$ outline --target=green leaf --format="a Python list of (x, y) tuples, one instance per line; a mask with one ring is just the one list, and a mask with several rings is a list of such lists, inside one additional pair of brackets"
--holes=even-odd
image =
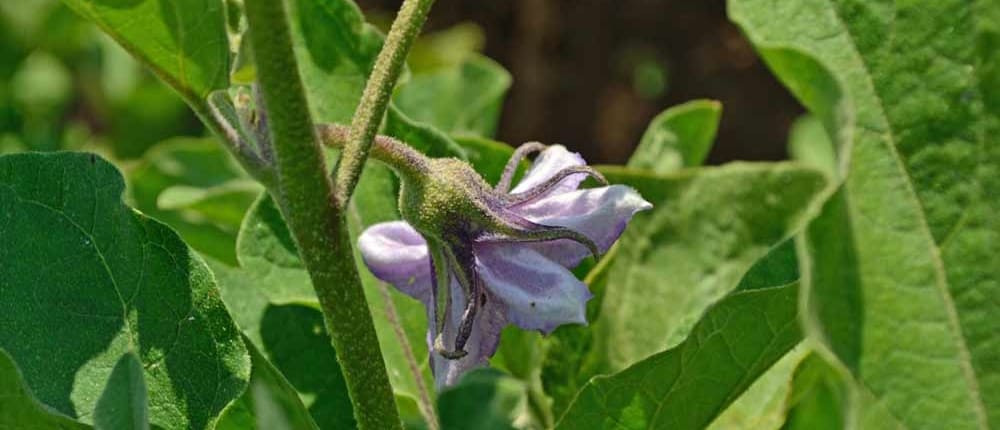
[(190, 103), (201, 103), (212, 90), (221, 89), (228, 87), (229, 59), (230, 53), (225, 26), (225, 14), (223, 2), (216, 0), (63, 0), (65, 4), (81, 15), (99, 26), (134, 56), (146, 64), (162, 79), (181, 94)]
[[(325, 331), (321, 313), (307, 273), (297, 254), (292, 237), (273, 201), (265, 196), (251, 207), (237, 241), (238, 247), (239, 268), (229, 267), (220, 263), (211, 264), (218, 278), (223, 299), (248, 339), (260, 352), (302, 397), (302, 401), (316, 422), (330, 429), (350, 429), (356, 426), (346, 387), (329, 338)], [(266, 363), (258, 362), (261, 367)]]
[(504, 96), (511, 83), (510, 74), (499, 65), (485, 56), (473, 54), (457, 65), (441, 68), (422, 74), (414, 75), (409, 81), (398, 88), (394, 97), (396, 106), (414, 120), (430, 124), (448, 134), (491, 137), (495, 134)]
[[(353, 428), (354, 424), (347, 392), (331, 345), (322, 323), (322, 317), (308, 275), (299, 259), (294, 243), (280, 213), (270, 198), (264, 197), (251, 208), (238, 238), (239, 269), (228, 268), (221, 264), (212, 265), (219, 277), (224, 299), (241, 327), (252, 341), (299, 392), (316, 421), (324, 428)], [(415, 399), (425, 396), (426, 388), (432, 385), (427, 361), (425, 311), (420, 303), (396, 292), (373, 277), (363, 265), (359, 266), (391, 382), (397, 393)], [(395, 179), (387, 168), (371, 162), (365, 169), (351, 205), (349, 220), (353, 237), (357, 237), (364, 226), (398, 218), (395, 203)]]
[(788, 148), (791, 158), (802, 163), (821, 170), (832, 177), (836, 177), (838, 169), (834, 145), (819, 118), (811, 115), (804, 115), (793, 123), (789, 133), (789, 143)]
[(721, 103), (711, 100), (696, 100), (667, 109), (652, 120), (635, 151), (628, 161), (628, 167), (651, 170), (656, 173), (668, 173), (683, 167), (693, 167), (700, 166), (708, 155), (715, 138), (722, 110)]
[[(252, 369), (249, 386), (240, 399), (230, 407), (220, 419), (217, 430), (243, 430), (252, 428), (273, 429), (318, 430), (318, 427), (293, 386), (283, 376), (257, 349), (249, 338), (244, 338), (251, 357)], [(352, 414), (348, 409), (347, 414)]]
[(995, 245), (1000, 239), (1000, 176), (997, 169), (1000, 162), (1000, 3), (992, 1), (929, 0), (866, 5), (830, 0), (812, 0), (777, 3), (759, 0), (730, 1), (730, 12), (783, 82), (832, 132), (838, 156), (838, 176), (843, 180), (804, 237), (801, 262), (810, 274), (804, 280), (807, 332), (833, 353), (855, 378), (851, 382), (857, 407), (879, 406), (880, 414), (847, 414), (862, 417), (863, 425), (921, 428), (980, 429), (1000, 426), (1000, 344), (1000, 321), (992, 316), (1000, 313), (1000, 262)]
[(793, 243), (789, 240), (776, 248), (749, 270), (732, 293), (708, 309), (691, 331), (687, 339), (672, 349), (651, 356), (613, 375), (595, 377), (584, 386), (555, 428), (560, 429), (590, 428), (639, 429), (653, 428), (698, 429), (705, 427), (756, 379), (801, 341), (797, 312), (798, 280)]
[(348, 124), (359, 101), (369, 74), (382, 44), (382, 37), (378, 30), (365, 23), (363, 15), (355, 3), (349, 0), (291, 0), (289, 9), (296, 55), (305, 89), (316, 121)]
[(30, 427), (37, 430), (70, 430), (87, 429), (91, 427), (79, 423), (59, 413), (46, 408), (36, 400), (27, 387), (25, 382), (16, 365), (6, 351), (0, 348), (0, 428), (6, 428), (13, 429)]
[(741, 396), (713, 420), (707, 430), (766, 430), (771, 429), (776, 430), (782, 428), (785, 423), (786, 415), (786, 400), (792, 388), (792, 380), (797, 367), (811, 351), (801, 343), (776, 362), (769, 370), (757, 377), (756, 381), (745, 390)]
[(680, 342), (707, 307), (732, 291), (748, 268), (771, 248), (801, 227), (826, 180), (819, 172), (791, 164), (744, 164), (680, 171), (667, 175), (653, 175), (621, 168), (601, 168), (610, 182), (632, 185), (654, 206), (653, 210), (637, 214), (609, 258), (593, 271), (588, 279), (596, 295), (589, 313), (592, 328), (567, 327), (558, 329), (553, 339), (562, 345), (550, 350), (543, 375), (547, 392), (554, 396), (556, 414), (578, 387), (592, 376), (614, 372)]
[(127, 172), (130, 197), (136, 208), (177, 230), (184, 240), (201, 253), (231, 265), (236, 264), (236, 236), (244, 215), (261, 190), (261, 186), (251, 181), (231, 157), (215, 139), (176, 138), (158, 144), (156, 148), (145, 155), (141, 162)]
[(795, 371), (792, 385), (792, 389), (787, 401), (787, 420), (784, 428), (788, 430), (836, 430), (845, 428), (842, 412), (843, 406), (846, 401), (846, 389), (840, 373), (817, 354), (812, 353), (803, 360)]
[(31, 392), (47, 406), (65, 415), (89, 422), (117, 362), (126, 354), (135, 354), (141, 363), (149, 395), (149, 422), (162, 428), (211, 428), (222, 409), (242, 392), (249, 376), (249, 358), (238, 331), (219, 298), (214, 279), (204, 262), (168, 228), (122, 205), (123, 179), (113, 166), (95, 155), (76, 153), (10, 155), (0, 158), (0, 260), (0, 316), (0, 346), (16, 361)]
[[(496, 184), (499, 180), (506, 164), (515, 149), (504, 143), (483, 138), (470, 136), (457, 136), (453, 139), (462, 149), (469, 162), (480, 175), (490, 184)], [(522, 166), (527, 166), (527, 161)]]
[(95, 427), (99, 429), (118, 430), (135, 429), (133, 430), (149, 429), (149, 419), (147, 391), (143, 375), (142, 365), (134, 353), (125, 353), (115, 366), (108, 381), (104, 391), (97, 403), (94, 417)]
[(443, 391), (438, 399), (438, 408), (442, 430), (468, 429), (499, 430), (515, 429), (515, 420), (524, 413), (527, 401), (523, 383), (494, 369), (485, 368), (472, 371), (463, 377), (458, 384)]

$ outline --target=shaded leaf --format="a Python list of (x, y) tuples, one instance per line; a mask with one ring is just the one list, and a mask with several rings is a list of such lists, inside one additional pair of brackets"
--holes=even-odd
[[(228, 267), (220, 263), (211, 264), (218, 278), (223, 299), (250, 342), (258, 348), (265, 362), (256, 363), (263, 369), (272, 363), (302, 397), (302, 401), (316, 422), (329, 429), (350, 429), (356, 426), (345, 383), (332, 346), (323, 326), (322, 316), (307, 273), (297, 254), (292, 237), (279, 212), (270, 198), (263, 197), (251, 207), (240, 233), (238, 241), (239, 268)], [(269, 396), (282, 396), (279, 390)]]
[(97, 403), (94, 416), (95, 427), (99, 429), (118, 430), (132, 429), (136, 430), (149, 429), (149, 419), (147, 391), (143, 375), (142, 365), (134, 353), (125, 353), (114, 367), (103, 393)]
[(485, 368), (475, 370), (462, 377), (458, 384), (443, 391), (438, 399), (438, 408), (442, 430), (470, 429), (497, 430), (515, 429), (515, 420), (524, 413), (526, 402), (525, 389), (522, 382), (494, 369)]
[(757, 430), (780, 429), (785, 424), (786, 414), (786, 400), (792, 389), (792, 379), (798, 366), (809, 353), (809, 349), (800, 343), (755, 380), (741, 396), (713, 420), (707, 430)]
[(89, 429), (90, 427), (75, 421), (57, 412), (50, 411), (37, 401), (32, 395), (11, 357), (2, 349), (0, 349), (0, 428), (18, 429), (30, 426), (38, 430), (68, 430)]
[[(1000, 145), (996, 144), (1000, 129), (1000, 3), (993, 1), (917, 1), (866, 5), (826, 0), (775, 3), (758, 0), (730, 1), (730, 12), (783, 82), (830, 130), (837, 148), (840, 184), (807, 232), (802, 247), (807, 316), (806, 327), (853, 374), (854, 405), (866, 409), (859, 415), (864, 426), (963, 429), (1000, 427), (1000, 323), (1000, 303), (993, 298), (1000, 294), (1000, 260), (994, 246), (1000, 238), (1000, 174)], [(870, 413), (870, 404), (884, 410)]]
[(784, 429), (791, 430), (836, 430), (845, 428), (845, 422), (843, 412), (847, 394), (841, 375), (817, 354), (811, 353), (800, 363), (795, 371), (792, 385), (792, 389), (787, 401), (787, 420)]
[(225, 13), (222, 1), (207, 0), (64, 0), (65, 4), (87, 19), (98, 25), (134, 56), (146, 64), (162, 79), (181, 94), (188, 102), (201, 103), (210, 91), (228, 87), (229, 59), (230, 54), (225, 26)]
[(667, 173), (683, 167), (693, 167), (700, 166), (708, 155), (715, 138), (722, 110), (721, 103), (711, 100), (695, 100), (667, 109), (652, 120), (627, 164), (630, 167), (650, 170), (656, 173)]
[(319, 429), (296, 391), (278, 370), (261, 354), (250, 340), (245, 338), (246, 344), (251, 356), (252, 368), (249, 386), (240, 399), (225, 412), (216, 428), (218, 430), (243, 430), (252, 428), (265, 429), (291, 429), (300, 430)]
[(797, 308), (798, 284), (793, 243), (789, 240), (776, 248), (748, 271), (734, 291), (709, 309), (691, 331), (687, 339), (672, 349), (654, 355), (610, 376), (597, 376), (585, 385), (557, 425), (557, 429), (593, 428), (636, 429), (656, 428), (687, 429), (704, 428), (748, 387), (801, 340)]
[(149, 397), (150, 423), (163, 428), (210, 428), (223, 408), (244, 390), (249, 374), (249, 359), (237, 329), (218, 296), (214, 280), (205, 263), (168, 228), (137, 213), (122, 204), (123, 179), (113, 166), (95, 155), (78, 153), (20, 154), (0, 158), (0, 277), (0, 345), (17, 363), (29, 388), (41, 402), (65, 415), (89, 421), (116, 364), (124, 354), (135, 354), (142, 364)]

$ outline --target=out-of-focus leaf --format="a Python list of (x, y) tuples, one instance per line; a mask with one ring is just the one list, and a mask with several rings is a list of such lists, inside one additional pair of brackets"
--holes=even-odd
[(18, 429), (30, 427), (37, 430), (79, 430), (92, 428), (77, 422), (57, 412), (49, 410), (39, 403), (32, 395), (11, 357), (4, 350), (0, 348), (0, 428)]
[(789, 134), (789, 143), (788, 150), (791, 158), (802, 163), (821, 170), (833, 177), (837, 176), (837, 164), (834, 146), (820, 119), (810, 115), (803, 115), (793, 124)]
[(459, 64), (434, 70), (423, 74), (416, 74), (396, 91), (394, 99), (396, 106), (414, 120), (430, 124), (448, 134), (492, 137), (495, 133), (504, 96), (511, 83), (511, 78), (508, 72), (499, 65), (486, 57), (476, 54), (470, 56)]
[(635, 151), (629, 160), (628, 167), (650, 170), (656, 173), (667, 173), (685, 167), (693, 167), (700, 166), (708, 155), (715, 138), (722, 110), (720, 102), (709, 100), (696, 100), (667, 109), (652, 120)]
[(417, 39), (407, 59), (408, 64), (412, 72), (417, 75), (431, 72), (437, 69), (445, 67), (452, 67), (463, 62), (481, 50), (485, 44), (485, 36), (481, 27), (470, 22), (455, 25), (446, 29), (423, 35)]
[(523, 383), (494, 369), (487, 368), (474, 370), (463, 377), (458, 384), (443, 391), (437, 401), (442, 430), (480, 429), (487, 430), (515, 430), (515, 422), (524, 412), (527, 402)]
[(65, 415), (89, 421), (116, 364), (124, 354), (135, 354), (142, 364), (149, 395), (149, 422), (162, 428), (211, 428), (222, 409), (245, 389), (250, 370), (249, 358), (237, 329), (218, 296), (214, 279), (204, 262), (168, 228), (122, 205), (123, 178), (111, 164), (90, 153), (35, 154), (0, 156), (0, 307), (0, 346), (16, 361), (30, 390), (42, 403)]
[(825, 185), (824, 176), (815, 170), (791, 164), (752, 164), (740, 163), (720, 167), (680, 171), (664, 176), (611, 167), (601, 169), (610, 182), (632, 185), (654, 206), (653, 210), (637, 214), (607, 260), (589, 274), (590, 286), (597, 296), (589, 306), (590, 328), (562, 327), (555, 332), (543, 374), (546, 390), (554, 399), (553, 409), (557, 417), (580, 386), (595, 375), (612, 373), (680, 342), (707, 307), (732, 291), (748, 268), (777, 243), (791, 235), (801, 227)]
[(141, 163), (128, 171), (129, 193), (136, 208), (176, 229), (191, 246), (203, 254), (231, 265), (236, 265), (236, 238), (243, 216), (260, 192), (261, 187), (247, 179), (246, 175), (214, 139), (177, 138), (164, 142), (144, 157)]
[(595, 377), (583, 387), (557, 425), (557, 429), (589, 428), (593, 429), (644, 428), (700, 429), (705, 427), (757, 379), (801, 340), (797, 311), (798, 279), (793, 241), (787, 240), (748, 270), (732, 293), (708, 309), (684, 341), (672, 349), (653, 355), (613, 375)]
[(454, 157), (465, 159), (466, 155), (460, 146), (448, 135), (429, 124), (415, 121), (393, 104), (390, 104), (386, 117), (384, 133), (406, 143), (410, 146), (432, 157)]
[(201, 103), (210, 91), (228, 87), (229, 59), (230, 52), (225, 27), (225, 16), (223, 2), (214, 0), (64, 0), (65, 4), (90, 21), (94, 22), (137, 58), (144, 62), (160, 77), (191, 103)]
[(149, 429), (149, 419), (147, 389), (143, 375), (143, 367), (136, 355), (130, 352), (123, 355), (112, 371), (104, 391), (97, 403), (94, 416), (95, 427), (99, 429), (114, 430), (142, 430)]
[[(254, 428), (259, 429), (318, 430), (318, 427), (296, 391), (284, 377), (257, 349), (249, 339), (245, 339), (252, 360), (252, 369), (249, 386), (240, 399), (226, 410), (215, 430), (245, 430)], [(347, 414), (352, 413), (348, 409)]]
[(800, 363), (795, 371), (791, 391), (787, 400), (787, 414), (786, 423), (783, 428), (787, 430), (839, 430), (845, 428), (843, 414), (847, 391), (842, 378), (833, 367), (815, 353), (811, 353)]
[(864, 411), (846, 415), (861, 418), (861, 426), (921, 428), (980, 429), (1000, 426), (1000, 320), (992, 316), (1000, 314), (1000, 255), (996, 251), (1000, 236), (1000, 143), (1000, 3), (993, 1), (928, 0), (864, 5), (824, 0), (784, 2), (741, 0), (729, 2), (731, 17), (740, 25), (777, 75), (824, 124), (836, 143), (839, 186), (807, 231), (800, 253), (808, 273), (804, 280), (807, 332), (832, 353), (856, 380), (849, 382)]

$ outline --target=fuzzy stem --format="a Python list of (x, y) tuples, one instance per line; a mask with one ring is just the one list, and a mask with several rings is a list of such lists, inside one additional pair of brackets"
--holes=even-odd
[(393, 23), (387, 36), (383, 48), (379, 54), (352, 121), (348, 140), (334, 169), (336, 202), (341, 207), (346, 207), (360, 176), (362, 169), (371, 149), (373, 141), (389, 103), (392, 91), (405, 63), (405, 59), (425, 20), (434, 0), (404, 0), (397, 17)]
[[(427, 156), (414, 149), (405, 143), (389, 136), (377, 135), (373, 140), (370, 156), (375, 159), (386, 164), (405, 180), (413, 178), (418, 179), (429, 174), (429, 165), (430, 161)], [(336, 149), (343, 150), (349, 140), (349, 128), (341, 125), (324, 123), (315, 125), (321, 143), (325, 146)]]
[(245, 9), (250, 29), (250, 41), (255, 54), (257, 73), (266, 107), (277, 168), (277, 187), (269, 190), (279, 204), (313, 284), (323, 312), (325, 324), (332, 340), (354, 409), (354, 415), (360, 429), (399, 429), (401, 425), (371, 316), (354, 259), (344, 213), (335, 205), (322, 151), (317, 141), (292, 48), (292, 43), (284, 0), (246, 0)]

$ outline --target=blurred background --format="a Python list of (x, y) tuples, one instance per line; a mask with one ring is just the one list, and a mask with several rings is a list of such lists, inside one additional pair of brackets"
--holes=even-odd
[[(717, 142), (708, 159), (713, 164), (734, 160), (770, 160), (786, 158), (785, 146), (789, 127), (803, 109), (773, 77), (737, 29), (727, 19), (723, 0), (437, 0), (426, 29), (430, 33), (459, 28), (460, 43), (472, 45), (507, 68), (515, 77), (502, 114), (498, 139), (513, 144), (531, 140), (565, 144), (595, 163), (624, 163), (652, 118), (667, 107), (696, 98), (721, 100), (723, 111)], [(93, 149), (123, 161), (137, 158), (157, 142), (172, 136), (203, 136), (203, 127), (176, 95), (139, 66), (109, 39), (55, 0), (0, 1), (0, 152), (19, 150)], [(398, 7), (400, 0), (357, 0), (374, 24), (385, 27)]]

